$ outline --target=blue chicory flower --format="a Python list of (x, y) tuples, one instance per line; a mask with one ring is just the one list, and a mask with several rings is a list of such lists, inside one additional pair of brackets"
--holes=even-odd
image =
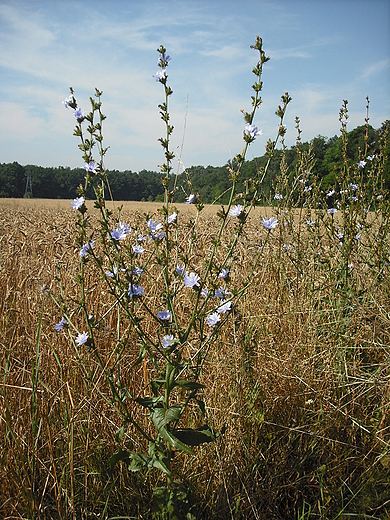
[(136, 284), (129, 284), (129, 286), (128, 293), (130, 298), (132, 298), (145, 295), (144, 288), (145, 287), (134, 285)]
[(184, 275), (184, 279), (183, 282), (186, 287), (191, 288), (196, 286), (200, 286), (199, 281), (199, 277), (196, 273), (192, 272)]
[(75, 340), (75, 343), (79, 346), (80, 346), (84, 344), (88, 341), (88, 336), (89, 338), (88, 332), (83, 331), (85, 332), (81, 333), (79, 333)]
[(71, 205), (73, 209), (73, 210), (77, 210), (81, 209), (85, 201), (85, 199), (82, 195), (81, 197), (76, 198), (71, 201)]
[(165, 310), (157, 312), (157, 317), (161, 320), (165, 321), (169, 321), (172, 316), (172, 313), (168, 310)]
[(55, 330), (58, 332), (62, 330), (65, 325), (66, 325), (67, 321), (65, 317), (61, 317), (63, 318), (55, 325)]
[(90, 250), (94, 248), (94, 241), (92, 240), (87, 243), (83, 245), (81, 249), (79, 254), (81, 258), (84, 258)]
[(174, 336), (172, 335), (165, 335), (162, 339), (162, 343), (164, 348), (168, 348), (173, 346), (175, 342)]
[(240, 204), (232, 206), (229, 212), (229, 216), (232, 217), (239, 217), (243, 209), (243, 207)]
[(190, 194), (187, 199), (185, 203), (185, 204), (189, 205), (187, 204), (192, 204), (195, 200), (196, 196), (194, 194)]
[(214, 313), (208, 315), (205, 320), (207, 324), (211, 327), (215, 326), (220, 320), (221, 318), (219, 313), (218, 312), (214, 312)]
[(278, 224), (278, 220), (274, 217), (266, 218), (264, 217), (262, 220), (262, 224), (266, 229), (271, 230), (275, 229)]
[(255, 126), (251, 124), (247, 123), (245, 126), (245, 130), (244, 131), (250, 138), (254, 139), (258, 136), (261, 136), (263, 132), (260, 130)]

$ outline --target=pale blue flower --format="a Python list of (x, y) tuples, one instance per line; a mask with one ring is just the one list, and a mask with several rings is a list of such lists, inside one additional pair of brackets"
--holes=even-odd
[(110, 232), (112, 239), (113, 239), (117, 241), (122, 240), (126, 238), (126, 236), (123, 232), (123, 231), (119, 229), (114, 229), (116, 230), (111, 231), (111, 234)]
[(168, 55), (164, 57), (166, 58), (164, 59), (162, 55), (158, 60), (158, 66), (161, 66), (163, 62), (163, 60), (165, 60), (165, 64), (167, 65), (164, 66), (168, 66), (169, 61), (171, 61), (171, 57)]
[(144, 287), (135, 285), (136, 284), (129, 284), (128, 294), (130, 298), (141, 296), (145, 296)]
[(169, 321), (172, 316), (172, 313), (168, 310), (165, 310), (157, 312), (157, 317), (161, 320), (165, 321)]
[(283, 195), (278, 193), (275, 193), (274, 199), (277, 200), (283, 200)]
[(207, 297), (209, 293), (209, 289), (208, 291), (207, 287), (203, 287), (201, 291), (201, 296), (203, 297)]
[(311, 227), (315, 225), (315, 221), (309, 220), (308, 221), (307, 219), (306, 224)]
[(61, 317), (63, 318), (55, 325), (55, 330), (58, 332), (62, 330), (65, 325), (66, 325), (67, 321), (65, 317)]
[(74, 211), (75, 210), (80, 210), (83, 205), (85, 201), (85, 199), (82, 195), (81, 197), (75, 198), (75, 199), (71, 201), (71, 205)]
[(174, 336), (172, 335), (165, 335), (162, 339), (162, 343), (164, 348), (168, 348), (173, 346), (175, 342)]
[(165, 236), (165, 232), (163, 231), (162, 231), (155, 233), (151, 233), (151, 239), (154, 240), (162, 240)]
[(135, 276), (141, 276), (143, 273), (143, 269), (137, 266), (134, 266), (134, 269), (129, 271), (129, 274)]
[(359, 169), (363, 169), (367, 163), (365, 163), (367, 162), (363, 160), (359, 162), (357, 166), (358, 166)]
[(214, 292), (215, 296), (219, 298), (221, 301), (232, 295), (232, 293), (223, 288), (219, 288), (221, 289), (216, 289)]
[(62, 103), (63, 104), (65, 108), (69, 108), (70, 106), (73, 102), (73, 96), (70, 96), (66, 98)]
[(373, 161), (373, 160), (375, 157), (375, 155), (371, 156), (367, 156), (367, 160), (372, 161)]
[(329, 208), (328, 210), (328, 214), (333, 215), (338, 211), (336, 208)]
[(134, 252), (134, 253), (138, 254), (142, 254), (145, 250), (142, 246), (138, 245), (134, 245), (133, 247), (132, 245), (132, 248)]
[(166, 72), (164, 68), (163, 70), (157, 71), (155, 75), (152, 75), (153, 78), (155, 78), (156, 82), (163, 82), (166, 78)]
[(266, 229), (271, 230), (275, 229), (278, 224), (278, 220), (274, 217), (269, 218), (269, 219), (264, 217), (262, 220), (262, 224)]
[(285, 250), (289, 250), (293, 247), (289, 244), (284, 244), (283, 247)]
[(206, 323), (211, 327), (215, 326), (220, 320), (221, 318), (219, 313), (218, 312), (214, 312), (206, 317)]
[(221, 314), (227, 312), (231, 310), (232, 302), (230, 301), (224, 302), (226, 301), (220, 301), (221, 305), (217, 308), (217, 312)]
[(304, 188), (304, 192), (310, 192), (312, 190), (312, 186), (307, 186)]
[(129, 225), (124, 222), (120, 221), (119, 224), (119, 229), (123, 230), (123, 231), (126, 235), (131, 233), (131, 229)]
[(185, 286), (189, 288), (197, 286), (200, 286), (199, 281), (199, 277), (196, 273), (192, 272), (184, 275), (184, 278), (183, 282)]
[(87, 171), (88, 172), (96, 174), (97, 173), (96, 170), (98, 166), (98, 164), (94, 161), (90, 161), (89, 163), (85, 163), (83, 167), (83, 169)]
[(83, 245), (81, 249), (79, 254), (81, 258), (84, 258), (90, 250), (94, 248), (94, 241), (92, 240), (87, 243)]
[(162, 229), (163, 227), (163, 225), (161, 223), (154, 221), (151, 219), (149, 219), (147, 223), (147, 225), (151, 231), (153, 233), (154, 233)]
[(243, 209), (243, 207), (240, 204), (232, 206), (229, 212), (229, 216), (232, 217), (239, 217)]
[(113, 271), (108, 271), (108, 270), (105, 272), (106, 276), (110, 278), (114, 278), (117, 275), (118, 271), (117, 267), (113, 267)]
[(342, 240), (344, 237), (344, 233), (340, 232), (341, 233), (337, 233), (336, 236), (339, 240)]
[(173, 213), (169, 216), (168, 217), (167, 222), (168, 220), (168, 224), (174, 223), (176, 221), (177, 217), (177, 213), (175, 212)]
[(381, 195), (380, 193), (376, 198), (377, 200), (381, 200), (383, 197), (382, 193)]
[(359, 241), (361, 237), (361, 233), (357, 233), (359, 234), (356, 234), (355, 238), (358, 242)]
[(111, 237), (115, 240), (124, 240), (129, 233), (130, 235), (131, 229), (125, 222), (119, 222), (119, 227), (111, 232)]
[(79, 120), (82, 119), (83, 119), (84, 115), (83, 111), (81, 110), (83, 109), (77, 108), (74, 112), (74, 114), (73, 114), (75, 118)]
[(75, 340), (75, 342), (79, 347), (87, 342), (89, 337), (88, 332), (83, 331), (85, 332), (81, 333), (79, 333)]
[(111, 271), (106, 271), (105, 273), (107, 277), (112, 278), (117, 277), (115, 276), (119, 273), (117, 272), (126, 272), (126, 269), (123, 268), (119, 269), (115, 267), (114, 265), (112, 273)]
[(245, 126), (245, 130), (244, 131), (251, 139), (255, 139), (257, 136), (261, 136), (263, 134), (262, 130), (259, 129), (255, 126), (251, 124), (247, 123)]
[(192, 204), (195, 200), (196, 196), (194, 194), (190, 194), (187, 199), (185, 203), (185, 204), (189, 205), (187, 204)]
[(177, 265), (175, 268), (175, 270), (179, 276), (183, 276), (186, 275), (186, 271), (184, 266)]
[(354, 184), (355, 183), (350, 183), (349, 186), (353, 191), (356, 191), (358, 189), (358, 185)]
[(327, 193), (327, 197), (330, 197), (334, 195), (335, 194), (335, 190), (333, 190), (335, 189), (331, 190)]
[(223, 268), (220, 273), (219, 272), (218, 278), (224, 279), (228, 277), (230, 270), (230, 269)]

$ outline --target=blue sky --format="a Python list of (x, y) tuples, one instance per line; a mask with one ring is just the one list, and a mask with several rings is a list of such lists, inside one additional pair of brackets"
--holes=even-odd
[(286, 143), (291, 146), (296, 139), (295, 116), (300, 116), (303, 141), (307, 141), (319, 134), (330, 137), (339, 132), (338, 112), (344, 98), (349, 101), (350, 129), (364, 123), (366, 96), (370, 97), (370, 122), (377, 129), (390, 115), (390, 2), (386, 0), (238, 0), (124, 1), (0, 0), (0, 161), (47, 166), (83, 166), (77, 139), (72, 136), (74, 117), (62, 104), (72, 85), (80, 106), (86, 110), (95, 87), (103, 90), (103, 110), (107, 117), (104, 128), (105, 144), (111, 147), (105, 158), (107, 169), (156, 170), (163, 159), (162, 150), (157, 140), (165, 131), (156, 106), (163, 100), (163, 88), (151, 76), (157, 72), (157, 46), (164, 44), (172, 58), (168, 69), (170, 85), (174, 92), (170, 99), (171, 122), (175, 126), (171, 144), (178, 156), (183, 143), (181, 161), (187, 167), (198, 164), (220, 166), (241, 150), (244, 124), (240, 109), (249, 110), (254, 77), (251, 71), (259, 55), (249, 48), (257, 35), (262, 37), (265, 51), (272, 58), (264, 67), (263, 103), (254, 123), (264, 132), (249, 149), (248, 159), (262, 155), (267, 139), (276, 135), (277, 119), (273, 114), (286, 90), (293, 97), (285, 122), (288, 129)]

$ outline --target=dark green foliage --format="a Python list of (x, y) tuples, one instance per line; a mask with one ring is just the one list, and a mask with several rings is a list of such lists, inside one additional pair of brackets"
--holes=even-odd
[[(28, 170), (31, 171), (34, 198), (67, 199), (73, 199), (80, 184), (84, 184), (85, 170), (81, 168), (73, 169), (61, 166), (56, 168), (31, 165), (22, 166), (16, 162), (8, 164), (0, 164), (0, 197), (17, 198), (23, 197), (25, 192)], [(114, 200), (132, 200), (136, 201), (147, 200), (155, 200), (158, 195), (164, 193), (160, 173), (144, 170), (138, 173), (128, 170), (124, 171), (112, 170), (107, 172), (110, 187)], [(91, 187), (87, 193), (88, 198), (94, 197)], [(111, 194), (106, 193), (108, 200)]]
[(23, 197), (25, 189), (26, 181), (26, 176), (25, 169), (20, 165), (16, 162), (6, 164), (0, 164), (0, 197), (16, 197), (18, 198)]

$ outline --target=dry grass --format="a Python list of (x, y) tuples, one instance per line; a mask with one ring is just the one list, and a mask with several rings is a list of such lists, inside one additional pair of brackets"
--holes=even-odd
[[(389, 415), (390, 389), (389, 358), (390, 351), (389, 280), (374, 285), (367, 270), (359, 271), (360, 285), (371, 290), (344, 300), (330, 285), (322, 284), (314, 292), (306, 282), (317, 275), (308, 259), (304, 263), (303, 275), (297, 278), (295, 266), (272, 240), (265, 250), (251, 286), (215, 344), (203, 372), (204, 396), (208, 418), (217, 430), (226, 430), (216, 443), (200, 447), (194, 460), (183, 454), (177, 455), (177, 471), (194, 496), (196, 518), (272, 519), (303, 518), (301, 509), (311, 507), (310, 518), (388, 518), (390, 514), (390, 419)], [(0, 339), (1, 343), (0, 396), (0, 517), (5, 518), (108, 518), (118, 516), (149, 519), (150, 492), (157, 476), (129, 473), (123, 465), (112, 471), (107, 460), (116, 449), (115, 434), (121, 419), (109, 403), (109, 390), (91, 351), (76, 352), (65, 334), (55, 334), (54, 325), (61, 317), (53, 303), (39, 290), (43, 283), (58, 292), (58, 267), (69, 298), (78, 299), (78, 255), (74, 251), (74, 223), (69, 201), (0, 200)], [(231, 282), (237, 285), (246, 276), (259, 242), (258, 218), (255, 214), (238, 246)], [(122, 378), (127, 380), (132, 395), (146, 395), (152, 368), (147, 362), (131, 368), (139, 353), (135, 338), (122, 363)], [(215, 207), (202, 214), (197, 245), (190, 260), (193, 266), (202, 266), (205, 252), (210, 248), (216, 223)], [(93, 314), (100, 315), (111, 305), (102, 280), (91, 275), (88, 281), (89, 299), (94, 302)], [(113, 337), (108, 329), (99, 334), (99, 353), (105, 365), (110, 366), (116, 351)], [(145, 212), (151, 213), (160, 206), (149, 203), (124, 203), (122, 218), (130, 223)], [(135, 450), (143, 444), (136, 432), (129, 426), (126, 441)], [(150, 306), (158, 303), (157, 285), (147, 290)], [(135, 413), (146, 429), (151, 428), (143, 410), (135, 407)], [(182, 219), (192, 218), (195, 209), (180, 205)], [(190, 303), (183, 298), (181, 312), (186, 312)], [(114, 326), (114, 316), (108, 315), (107, 324)], [(82, 318), (73, 318), (82, 328)]]

